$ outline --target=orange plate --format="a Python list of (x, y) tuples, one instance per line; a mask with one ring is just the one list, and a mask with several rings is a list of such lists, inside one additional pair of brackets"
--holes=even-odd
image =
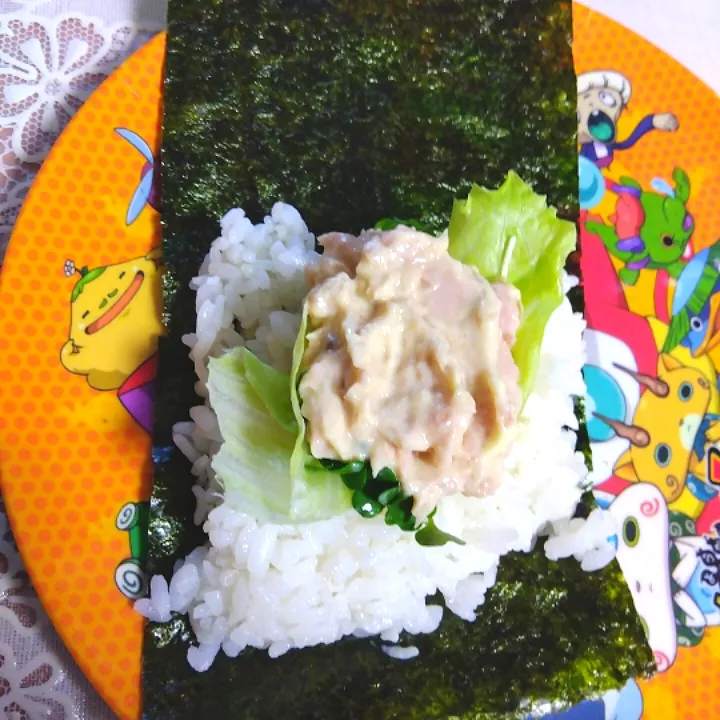
[[(114, 73), (80, 110), (49, 155), (18, 220), (0, 281), (0, 439), (2, 451), (2, 488), (18, 543), (40, 598), (77, 662), (119, 716), (134, 720), (140, 716), (142, 621), (127, 598), (143, 588), (138, 568), (150, 480), (150, 438), (130, 413), (152, 385), (161, 291), (156, 258), (147, 255), (160, 246), (159, 216), (145, 201), (151, 184), (152, 160), (160, 145), (161, 85), (165, 38), (159, 35)], [(633, 82), (633, 99), (618, 125), (623, 138), (645, 113), (672, 111), (679, 116), (681, 128), (676, 134), (651, 133), (615, 159), (610, 175), (631, 174), (645, 185), (655, 176), (666, 177), (678, 163), (691, 174), (695, 251), (712, 243), (720, 226), (718, 141), (713, 119), (720, 117), (720, 99), (685, 69), (642, 38), (575, 3), (575, 58), (578, 72), (610, 68), (626, 73)], [(673, 666), (642, 686), (645, 720), (668, 720), (720, 716), (714, 685), (720, 648), (718, 630), (712, 628), (695, 648), (679, 648)], [(672, 283), (659, 303), (654, 273), (648, 271), (626, 295), (631, 311), (641, 314), (667, 313), (672, 297)]]
[[(690, 178), (690, 195), (686, 206), (694, 221), (690, 250), (697, 254), (717, 241), (720, 224), (720, 144), (717, 133), (717, 121), (720, 116), (720, 98), (678, 62), (641, 37), (605, 17), (576, 3), (574, 7), (574, 57), (577, 74), (600, 70), (620, 72), (632, 85), (632, 95), (617, 124), (617, 140), (625, 141), (645, 116), (673, 113), (680, 126), (673, 132), (651, 130), (630, 147), (616, 150), (611, 165), (601, 171), (608, 183), (628, 175), (645, 189), (664, 194), (662, 180), (672, 189), (674, 168), (682, 168)], [(646, 569), (638, 573), (638, 567), (655, 568), (657, 574), (650, 579), (656, 590), (651, 600), (642, 604), (642, 613), (656, 656), (666, 667), (649, 681), (640, 683), (643, 720), (696, 720), (720, 717), (717, 666), (720, 656), (720, 610), (712, 612), (713, 601), (720, 608), (720, 588), (716, 582), (699, 586), (674, 564), (668, 549), (677, 543), (666, 534), (638, 543), (639, 559), (626, 552), (617, 556), (636, 598), (648, 593)], [(607, 297), (616, 289), (627, 305), (625, 313), (613, 313), (613, 322), (602, 331), (620, 339), (624, 334), (631, 346), (641, 344), (632, 328), (647, 322), (657, 335), (652, 347), (642, 346), (656, 360), (663, 326), (672, 310), (675, 282), (663, 271), (642, 269), (635, 285), (621, 284), (612, 268), (619, 270), (623, 264), (614, 258), (608, 274), (607, 253), (597, 238), (595, 255), (590, 250), (593, 240), (582, 228), (585, 256), (583, 265), (587, 308), (602, 295)], [(659, 503), (667, 519), (669, 511), (681, 514), (697, 524), (694, 534), (683, 541), (700, 543), (702, 534), (714, 535), (712, 525), (720, 519), (720, 495), (708, 500), (713, 490), (693, 494), (687, 484), (689, 469), (686, 465), (682, 473), (673, 468), (686, 488), (677, 500)], [(629, 475), (625, 457), (612, 458), (617, 474), (595, 489), (609, 501), (619, 496), (628, 508), (630, 497), (650, 498), (666, 487), (667, 471), (657, 467), (640, 477)], [(673, 457), (682, 459), (683, 449), (679, 435), (678, 412), (686, 412), (672, 396), (653, 413), (649, 400), (632, 418), (633, 423), (648, 430), (655, 443), (661, 438), (673, 444)], [(693, 359), (683, 347), (670, 351), (680, 363), (699, 369), (712, 387), (717, 387), (720, 356), (717, 344), (708, 343), (705, 349), (699, 346)], [(601, 202), (587, 211), (620, 229), (618, 195), (608, 191)], [(693, 623), (703, 639), (692, 638), (685, 618), (676, 623), (681, 600), (685, 609), (698, 603)], [(712, 392), (706, 412), (720, 414), (720, 399)], [(599, 313), (599, 322), (588, 312), (591, 327), (598, 331), (608, 313)], [(639, 510), (640, 534), (654, 523)], [(664, 594), (660, 589), (670, 575), (676, 587)], [(717, 312), (720, 295), (716, 286), (710, 312)], [(709, 484), (720, 485), (720, 477), (710, 474)], [(696, 559), (696, 577), (704, 569)], [(698, 614), (705, 625), (701, 632)]]
[(147, 255), (160, 246), (159, 214), (145, 201), (153, 176), (153, 158), (159, 148), (165, 36), (158, 36), (142, 48), (95, 91), (53, 147), (19, 216), (0, 279), (0, 439), (2, 450), (2, 490), (19, 547), (40, 598), (62, 638), (88, 678), (121, 718), (139, 718), (141, 699), (142, 618), (133, 611), (129, 597), (143, 589), (139, 563), (146, 541), (144, 537), (151, 477), (150, 438), (130, 410), (142, 421), (154, 377), (153, 355), (161, 329), (160, 314), (162, 290), (157, 260)]

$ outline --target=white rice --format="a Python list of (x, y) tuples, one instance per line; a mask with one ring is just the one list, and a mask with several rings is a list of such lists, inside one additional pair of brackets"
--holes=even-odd
[[(433, 632), (441, 621), (443, 609), (426, 603), (427, 597), (441, 591), (450, 610), (470, 622), (495, 581), (500, 556), (512, 551), (531, 551), (539, 534), (550, 536), (544, 549), (551, 559), (574, 555), (588, 571), (602, 567), (614, 557), (613, 528), (606, 512), (595, 510), (587, 520), (571, 520), (587, 476), (582, 454), (574, 451), (576, 422), (572, 398), (586, 393), (581, 372), (585, 357), (582, 335), (585, 324), (566, 299), (547, 325), (535, 390), (526, 403), (498, 492), (489, 498), (447, 497), (439, 504), (436, 523), (467, 543), (422, 548), (411, 534), (386, 525), (382, 517), (363, 519), (353, 510), (330, 520), (295, 526), (263, 524), (224, 503), (222, 491), (209, 463), (221, 442), (217, 421), (207, 399), (207, 361), (242, 343), (276, 367), (288, 369), (306, 287), (302, 270), (316, 259), (314, 239), (296, 209), (279, 202), (261, 224), (253, 225), (238, 208), (221, 219), (222, 234), (213, 244), (192, 286), (197, 290), (197, 332), (185, 337), (198, 375), (197, 392), (206, 402), (190, 411), (192, 420), (174, 426), (175, 445), (186, 455), (197, 478), (195, 523), (203, 523), (210, 542), (178, 564), (169, 586), (163, 578), (152, 578), (150, 599), (138, 600), (135, 609), (153, 620), (166, 623), (172, 612), (187, 613), (200, 645), (189, 650), (188, 661), (199, 672), (207, 669), (220, 649), (233, 658), (247, 647), (263, 648), (274, 658), (292, 649), (337, 641), (344, 636), (379, 636), (385, 643), (397, 643), (403, 630), (412, 634)], [(390, 656), (405, 660), (417, 654), (417, 648), (384, 647)]]
[(419, 651), (417, 647), (413, 646), (402, 647), (397, 645), (383, 645), (382, 650), (385, 654), (394, 659), (401, 660), (408, 660), (418, 656), (419, 655)]

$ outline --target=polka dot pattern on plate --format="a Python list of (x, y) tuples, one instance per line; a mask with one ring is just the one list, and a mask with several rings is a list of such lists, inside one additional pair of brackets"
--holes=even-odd
[[(132, 224), (126, 225), (127, 210), (147, 162), (141, 153), (115, 130), (129, 128), (157, 151), (160, 144), (161, 94), (165, 38), (163, 34), (150, 41), (103, 83), (76, 115), (48, 155), (17, 221), (0, 280), (0, 441), (2, 449), (2, 489), (15, 534), (34, 585), (57, 630), (87, 676), (121, 719), (140, 718), (143, 621), (115, 583), (116, 568), (132, 556), (129, 533), (116, 527), (117, 514), (124, 505), (148, 500), (150, 488), (150, 439), (120, 403), (117, 390), (94, 390), (84, 375), (70, 373), (61, 361), (61, 349), (69, 339), (71, 294), (81, 274), (65, 272), (68, 259), (73, 261), (77, 270), (99, 268), (143, 257), (160, 244), (159, 215), (147, 205)], [(90, 282), (82, 293), (90, 296)]]

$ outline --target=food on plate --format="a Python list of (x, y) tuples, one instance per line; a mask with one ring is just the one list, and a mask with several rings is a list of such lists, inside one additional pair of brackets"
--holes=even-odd
[(515, 426), (522, 401), (518, 369), (511, 355), (521, 312), (520, 294), (514, 287), (501, 283), (491, 284), (474, 268), (449, 257), (447, 238), (437, 238), (400, 225), (394, 230), (365, 232), (358, 237), (337, 233), (318, 238), (324, 252), (316, 264), (308, 268), (311, 289), (306, 299), (309, 329), (298, 390), (312, 456), (327, 460), (368, 460), (374, 476), (387, 467), (395, 473), (404, 493), (413, 498), (413, 515), (425, 519), (443, 496), (459, 492), (480, 497), (493, 492), (508, 446), (501, 438)]
[(497, 191), (474, 187), (466, 200), (456, 202), (447, 231), (438, 237), (392, 222), (356, 235), (333, 233), (315, 239), (294, 207), (278, 202), (262, 223), (253, 224), (239, 208), (229, 212), (192, 286), (196, 289), (197, 328), (186, 338), (204, 404), (191, 410), (191, 421), (176, 424), (174, 441), (193, 464), (199, 521), (210, 541), (179, 562), (170, 583), (158, 575), (151, 580), (151, 598), (139, 600), (135, 608), (155, 621), (167, 622), (174, 613), (187, 613), (199, 644), (188, 649), (188, 661), (196, 670), (207, 671), (220, 649), (231, 658), (254, 646), (276, 658), (294, 648), (333, 643), (345, 636), (378, 636), (392, 658), (412, 658), (417, 648), (397, 645), (401, 636), (435, 632), (445, 610), (432, 599), (441, 595), (447, 610), (470, 622), (482, 622), (482, 602), (495, 582), (501, 557), (512, 551), (530, 552), (539, 535), (549, 535), (545, 550), (551, 560), (574, 555), (588, 571), (605, 566), (614, 556), (612, 516), (597, 509), (573, 520), (587, 473), (582, 453), (575, 450), (577, 422), (573, 398), (583, 394), (583, 316), (574, 313), (564, 293), (572, 284), (562, 267), (575, 242), (575, 230), (512, 172)]
[[(293, 370), (292, 353), (309, 287), (304, 277), (315, 235), (407, 226), (436, 236), (449, 227), (454, 198), (466, 198), (473, 182), (498, 188), (510, 168), (551, 199), (561, 217), (572, 218), (577, 196), (576, 85), (571, 52), (571, 7), (566, 3), (453, 1), (444, 5), (368, 0), (310, 3), (261, 0), (248, 15), (248, 3), (202, 4), (178, 1), (170, 9), (163, 153), (165, 296), (168, 339), (161, 347), (148, 572), (170, 579), (179, 557), (186, 568), (172, 585), (188, 602), (189, 615), (171, 612), (171, 622), (148, 622), (144, 654), (144, 712), (161, 717), (181, 706), (187, 717), (234, 715), (262, 720), (286, 716), (360, 720), (367, 718), (521, 717), (573, 703), (643, 674), (652, 659), (617, 562), (589, 574), (572, 558), (549, 562), (542, 538), (533, 544), (534, 527), (547, 512), (571, 512), (563, 487), (574, 487), (583, 469), (548, 472), (543, 468), (577, 462), (574, 436), (558, 429), (574, 421), (569, 394), (580, 393), (580, 375), (567, 362), (580, 352), (581, 321), (564, 302), (547, 325), (542, 298), (533, 299), (515, 274), (506, 280), (521, 291), (525, 313), (539, 311), (540, 321), (520, 324), (512, 358), (528, 382), (516, 428), (559, 428), (543, 443), (522, 444), (531, 460), (509, 453), (516, 467), (492, 497), (470, 499), (484, 508), (486, 532), (469, 538), (462, 495), (443, 499), (425, 524), (393, 511), (404, 527), (386, 524), (388, 496), (370, 483), (372, 518), (360, 516), (343, 481), (313, 494), (328, 468), (307, 459), (308, 476), (294, 476), (281, 494), (264, 492), (274, 476), (252, 486), (236, 461), (224, 490), (210, 466), (220, 462), (218, 413), (196, 397), (193, 387), (208, 395), (208, 356), (213, 356), (213, 384), (237, 383), (247, 352), (285, 375)], [(364, 626), (387, 636), (354, 634), (272, 658), (260, 633), (253, 639), (263, 649), (247, 648), (232, 659), (220, 650), (207, 673), (196, 673), (187, 663), (188, 644), (210, 662), (225, 621), (235, 632), (242, 618), (275, 604), (279, 611), (244, 629), (284, 633), (300, 592), (310, 599), (315, 589), (321, 606), (296, 618), (292, 633), (336, 638), (357, 624), (362, 605), (370, 608)], [(475, 266), (488, 282), (500, 277), (502, 252), (473, 253), (473, 235), (501, 236), (504, 216), (514, 227), (519, 214), (489, 214), (495, 225), (458, 235), (475, 214), (455, 213), (449, 234), (452, 258)], [(267, 512), (268, 500), (297, 515), (331, 512), (331, 520), (296, 523), (305, 530), (286, 537), (287, 520), (256, 534), (227, 502), (238, 493)], [(561, 539), (577, 530), (587, 541), (586, 517), (594, 507), (588, 492), (575, 520), (558, 524)], [(262, 440), (298, 441), (264, 413)], [(443, 615), (434, 632), (390, 634), (398, 627), (417, 629), (428, 614)], [(231, 591), (219, 583), (232, 580), (244, 542), (252, 554), (251, 573), (241, 564)], [(474, 623), (455, 615), (465, 591), (468, 607), (482, 598)], [(254, 446), (284, 465), (290, 462), (281, 444)], [(279, 198), (299, 209), (303, 223), (272, 207)], [(337, 569), (330, 590), (312, 568)], [(197, 44), (197, 27), (212, 27), (212, 43)], [(239, 204), (248, 216), (235, 212), (215, 231), (218, 219)], [(170, 449), (173, 434), (194, 462)], [(573, 307), (582, 310), (582, 290), (571, 290)], [(213, 611), (207, 619), (192, 617), (208, 611), (201, 599), (205, 591)], [(396, 654), (418, 654), (406, 661), (388, 657), (382, 647)], [(288, 596), (277, 576), (296, 584)], [(244, 284), (253, 277), (266, 285), (264, 290)], [(235, 440), (222, 446), (236, 451), (244, 445)], [(180, 337), (194, 348), (190, 362)], [(300, 445), (293, 460), (300, 462), (307, 448)], [(196, 309), (205, 306), (199, 332)], [(277, 417), (288, 420), (286, 402)], [(355, 469), (348, 461), (334, 471)], [(217, 569), (217, 583), (205, 581)]]

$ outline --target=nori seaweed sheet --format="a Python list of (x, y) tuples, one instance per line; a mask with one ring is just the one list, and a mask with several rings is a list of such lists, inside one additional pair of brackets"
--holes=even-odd
[[(570, 4), (545, 0), (175, 0), (170, 3), (163, 163), (167, 338), (161, 342), (155, 444), (155, 484), (151, 507), (149, 572), (170, 575), (174, 561), (205, 540), (192, 521), (194, 499), (188, 463), (171, 446), (171, 428), (196, 403), (193, 368), (179, 337), (194, 327), (194, 295), (186, 288), (217, 232), (219, 216), (238, 204), (257, 222), (278, 198), (296, 204), (315, 233), (337, 229), (357, 231), (389, 216), (418, 218), (438, 229), (447, 222), (454, 197), (465, 193), (473, 181), (496, 187), (512, 168), (570, 217), (576, 213), (575, 83), (570, 47)], [(154, 720), (207, 717), (352, 719), (377, 718), (507, 718), (527, 716), (541, 699), (563, 707), (650, 671), (652, 658), (617, 564), (589, 575), (573, 560), (550, 564), (539, 552), (507, 556), (476, 622), (467, 624), (447, 611), (439, 632), (405, 639), (421, 650), (413, 662), (392, 661), (380, 651), (378, 641), (350, 639), (331, 646), (294, 651), (274, 661), (256, 650), (229, 661), (221, 652), (209, 672), (197, 675), (184, 658), (193, 633), (184, 617), (163, 626), (148, 624), (144, 655), (144, 717)]]

